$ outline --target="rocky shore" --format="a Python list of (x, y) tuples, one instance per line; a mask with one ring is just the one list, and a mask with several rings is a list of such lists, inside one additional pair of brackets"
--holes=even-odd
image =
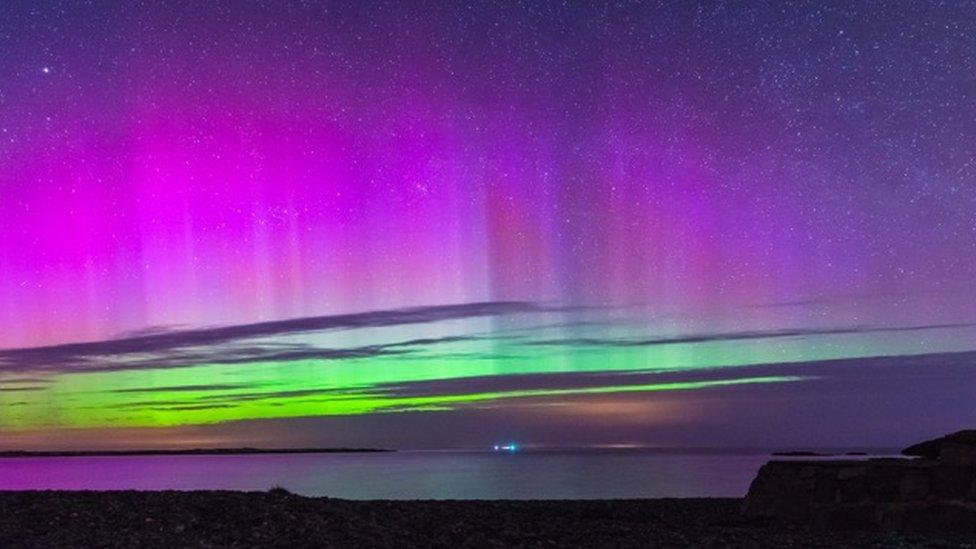
[(267, 547), (657, 547), (976, 547), (976, 537), (956, 534), (926, 534), (871, 531), (853, 532), (820, 531), (745, 517), (740, 513), (742, 499), (719, 499), (576, 501), (356, 501), (300, 497), (281, 490), (264, 492), (0, 492), (0, 547)]
[(912, 459), (830, 460), (772, 461), (763, 466), (751, 486), (744, 505), (744, 514), (749, 517), (806, 525), (821, 529), (870, 529), (969, 532), (976, 541), (976, 431), (961, 431), (937, 439), (917, 444), (902, 451)]

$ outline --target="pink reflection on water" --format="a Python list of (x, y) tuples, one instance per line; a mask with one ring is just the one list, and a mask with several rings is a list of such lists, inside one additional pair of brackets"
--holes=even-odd
[(263, 491), (277, 485), (303, 495), (363, 499), (579, 499), (677, 497), (742, 497), (756, 471), (769, 457), (764, 454), (723, 455), (663, 454), (644, 452), (556, 452), (511, 454), (444, 452), (399, 452), (386, 454), (245, 455), (230, 456), (132, 456), (44, 458), (10, 458), (0, 460), (0, 490), (226, 490)]

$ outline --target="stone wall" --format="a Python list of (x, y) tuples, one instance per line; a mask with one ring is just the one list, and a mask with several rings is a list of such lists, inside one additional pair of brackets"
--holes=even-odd
[(888, 459), (809, 461), (772, 461), (763, 466), (751, 486), (744, 504), (744, 513), (750, 517), (792, 522), (825, 528), (886, 528), (904, 530), (976, 530), (976, 466), (971, 465), (971, 448), (945, 448), (940, 459)]

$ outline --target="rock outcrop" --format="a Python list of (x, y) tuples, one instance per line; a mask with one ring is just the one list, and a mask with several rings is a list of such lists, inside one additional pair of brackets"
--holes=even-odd
[(902, 455), (927, 458), (956, 463), (962, 465), (976, 466), (976, 430), (963, 430), (935, 439), (919, 443), (902, 450)]
[(746, 497), (743, 511), (746, 516), (830, 528), (880, 528), (904, 530), (957, 530), (976, 531), (976, 438), (969, 438), (975, 431), (965, 431), (905, 449), (925, 457), (917, 459), (900, 459), (771, 461), (761, 468)]

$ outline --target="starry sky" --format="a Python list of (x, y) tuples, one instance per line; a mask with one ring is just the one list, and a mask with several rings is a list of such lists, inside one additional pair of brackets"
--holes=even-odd
[(376, 446), (410, 448), (484, 447), (507, 439), (533, 445), (771, 446), (897, 445), (976, 424), (976, 117), (976, 4), (969, 2), (400, 2), (196, 1), (70, 2), (0, 2), (0, 449), (216, 446)]

